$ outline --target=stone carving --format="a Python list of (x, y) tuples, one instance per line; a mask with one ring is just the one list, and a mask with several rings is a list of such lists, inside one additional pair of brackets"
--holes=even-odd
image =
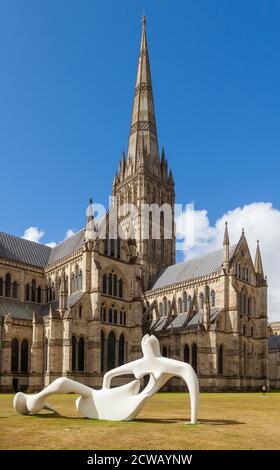
[[(192, 367), (187, 363), (163, 357), (160, 352), (159, 342), (155, 336), (146, 334), (141, 341), (143, 357), (139, 359), (114, 369), (106, 373), (103, 380), (103, 386), (99, 391), (67, 378), (58, 378), (39, 393), (31, 395), (20, 392), (15, 395), (13, 402), (14, 408), (21, 414), (37, 413), (44, 408), (49, 410), (56, 411), (46, 400), (49, 395), (60, 393), (74, 393), (81, 396), (76, 400), (76, 408), (82, 416), (93, 419), (114, 420), (132, 420), (140, 411), (146, 402), (150, 398), (173, 376), (182, 378), (186, 383), (189, 389), (191, 409), (191, 423), (196, 423), (197, 419), (199, 388), (197, 377)], [(136, 380), (118, 387), (110, 388), (112, 378), (125, 374), (133, 374)], [(149, 382), (140, 394), (140, 379), (149, 374)]]

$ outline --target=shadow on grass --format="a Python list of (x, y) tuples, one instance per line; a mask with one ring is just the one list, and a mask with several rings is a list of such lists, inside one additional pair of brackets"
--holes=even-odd
[[(198, 419), (198, 423), (196, 424), (222, 425), (235, 425), (246, 424), (246, 423), (234, 420), (226, 420), (218, 419), (214, 420), (208, 419)], [(166, 424), (182, 422), (187, 423), (189, 422), (185, 419), (183, 418), (165, 419), (152, 419), (138, 418), (133, 421), (139, 422), (152, 423)]]

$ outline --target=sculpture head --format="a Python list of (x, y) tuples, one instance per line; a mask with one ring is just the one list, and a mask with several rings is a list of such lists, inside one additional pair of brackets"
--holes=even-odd
[(159, 341), (158, 340), (154, 335), (149, 336), (151, 335), (146, 334), (142, 339), (141, 344), (143, 355), (146, 356), (153, 355), (151, 356), (161, 357)]

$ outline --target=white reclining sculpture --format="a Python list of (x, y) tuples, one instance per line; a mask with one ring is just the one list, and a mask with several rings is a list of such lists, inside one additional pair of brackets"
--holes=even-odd
[[(49, 395), (59, 393), (74, 393), (81, 396), (75, 401), (77, 409), (82, 416), (93, 419), (113, 420), (117, 421), (122, 420), (128, 421), (133, 419), (140, 411), (148, 399), (154, 394), (173, 376), (182, 378), (186, 383), (189, 390), (191, 409), (191, 423), (196, 423), (197, 417), (199, 386), (196, 374), (189, 364), (176, 360), (163, 357), (160, 352), (159, 342), (155, 336), (146, 334), (141, 341), (143, 357), (139, 359), (114, 369), (106, 373), (103, 380), (103, 386), (99, 391), (67, 378), (58, 378), (39, 393), (30, 395), (19, 392), (15, 395), (13, 402), (14, 408), (21, 414), (37, 413), (44, 408), (49, 410), (56, 411), (46, 400)], [(136, 379), (129, 383), (115, 388), (110, 388), (111, 378), (126, 374), (134, 374)], [(146, 387), (139, 394), (140, 384), (140, 379), (147, 375), (151, 375)]]

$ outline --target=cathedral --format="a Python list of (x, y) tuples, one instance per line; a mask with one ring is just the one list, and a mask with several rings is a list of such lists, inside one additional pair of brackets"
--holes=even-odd
[[(202, 390), (242, 390), (259, 389), (265, 384), (269, 386), (268, 364), (269, 356), (267, 305), (267, 281), (263, 271), (260, 247), (257, 243), (254, 263), (243, 230), (236, 244), (231, 244), (227, 224), (225, 228), (223, 244), (219, 250), (175, 265), (175, 232), (174, 215), (175, 193), (174, 180), (163, 149), (159, 152), (146, 31), (146, 20), (143, 16), (141, 42), (128, 146), (127, 152), (122, 155), (112, 183), (113, 209), (117, 215), (117, 220), (126, 236), (110, 236), (110, 212), (99, 222), (95, 221), (91, 200), (84, 228), (53, 248), (5, 233), (0, 232), (0, 390), (4, 392), (19, 390), (38, 391), (60, 376), (68, 377), (96, 388), (101, 387), (104, 372), (124, 363), (137, 359), (141, 354), (141, 337), (145, 331), (159, 337), (162, 355), (190, 363), (197, 373)], [(161, 213), (159, 219), (159, 238), (152, 238), (149, 216), (141, 208), (145, 205), (169, 206), (170, 210), (167, 237), (164, 230), (165, 220)], [(168, 388), (173, 390), (182, 388), (182, 384), (174, 378)], [(278, 354), (278, 340), (273, 342), (273, 354)], [(148, 226), (148, 236), (143, 238), (143, 226)], [(131, 204), (138, 209), (135, 214), (130, 208)]]

